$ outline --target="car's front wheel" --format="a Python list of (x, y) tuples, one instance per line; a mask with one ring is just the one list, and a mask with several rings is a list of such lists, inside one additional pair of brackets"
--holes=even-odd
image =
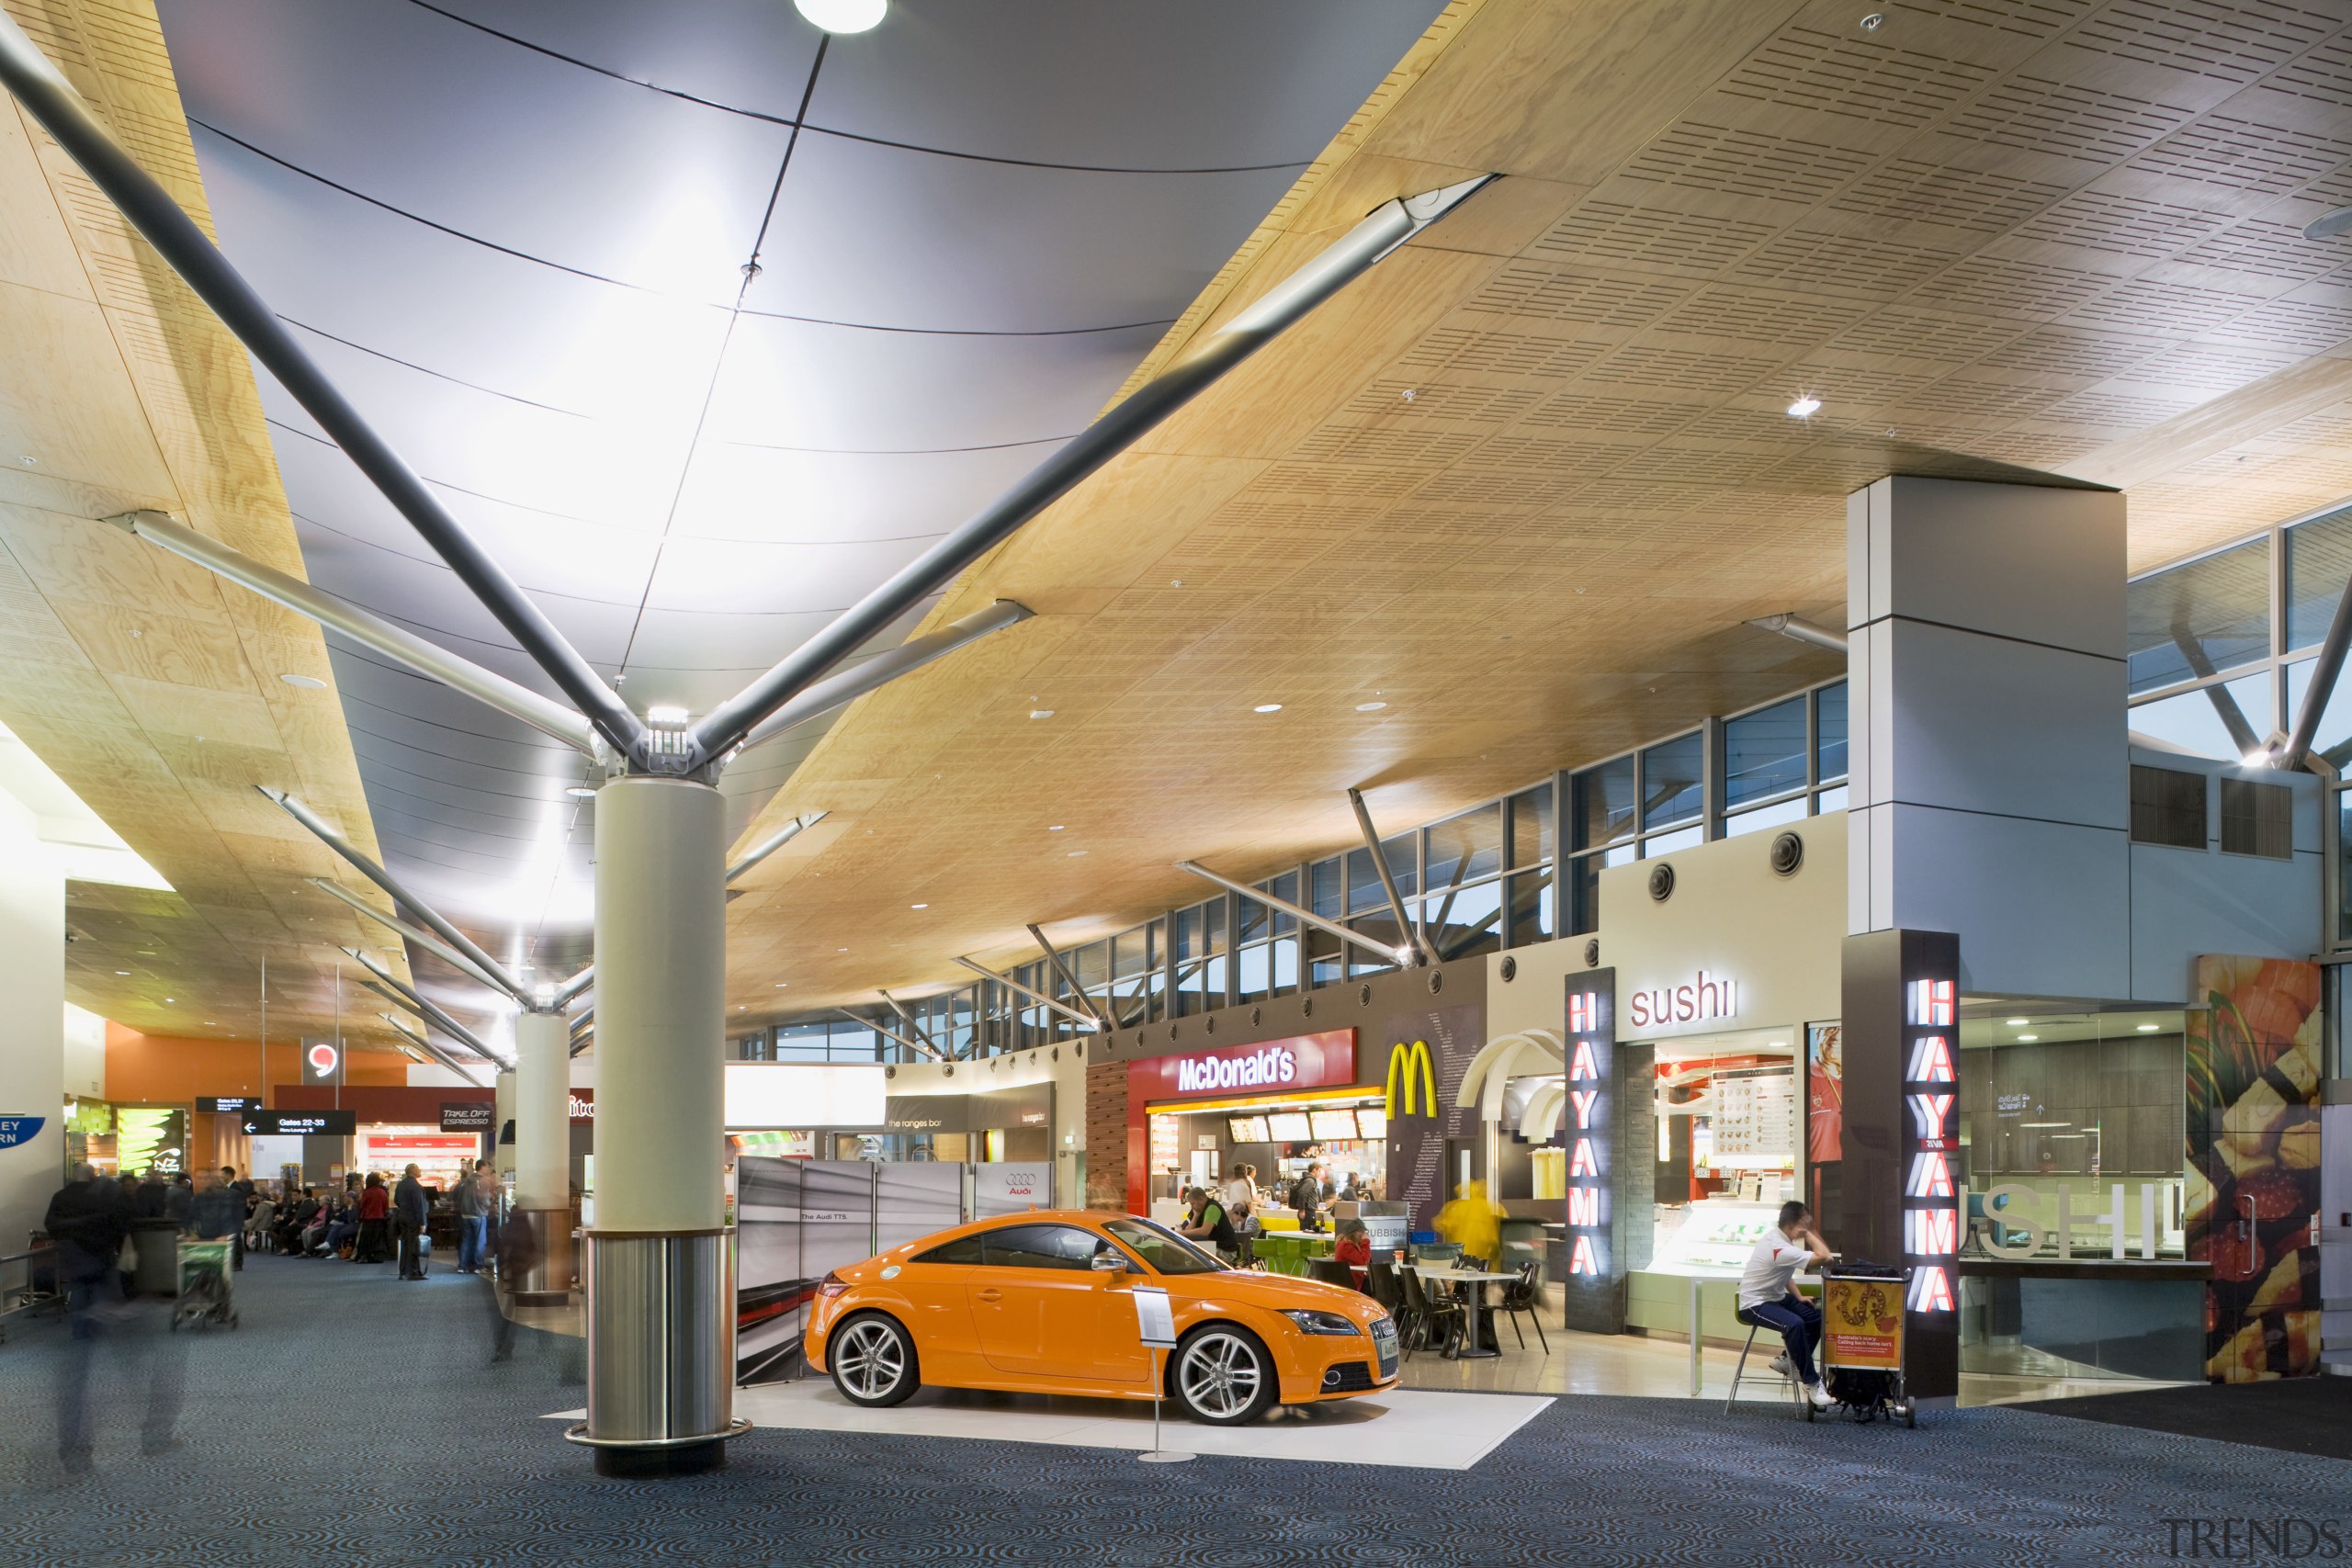
[(1220, 1323), (1204, 1325), (1187, 1337), (1175, 1352), (1170, 1374), (1171, 1393), (1193, 1419), (1214, 1426), (1238, 1426), (1254, 1420), (1274, 1403), (1279, 1392), (1274, 1370), (1267, 1351), (1253, 1335), (1232, 1325)]
[(849, 1401), (863, 1407), (888, 1407), (908, 1399), (920, 1386), (917, 1359), (911, 1338), (900, 1324), (878, 1312), (854, 1315), (834, 1330), (826, 1348), (825, 1359), (836, 1387)]

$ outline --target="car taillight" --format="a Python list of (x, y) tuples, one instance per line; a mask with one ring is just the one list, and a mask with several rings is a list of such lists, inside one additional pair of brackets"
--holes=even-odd
[(849, 1287), (848, 1282), (842, 1280), (837, 1273), (829, 1271), (819, 1285), (819, 1293), (825, 1298), (833, 1298), (844, 1293)]

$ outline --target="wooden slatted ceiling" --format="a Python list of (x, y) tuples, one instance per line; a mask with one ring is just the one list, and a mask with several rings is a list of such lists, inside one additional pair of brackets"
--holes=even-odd
[[(250, 1040), (259, 1025), (259, 961), (269, 958), (273, 1037), (332, 1027), (334, 944), (384, 948), (384, 933), (300, 880), (338, 871), (331, 854), (253, 789), (256, 783), (294, 791), (372, 853), (374, 834), (318, 627), (93, 520), (142, 506), (165, 510), (255, 558), (299, 575), (302, 565), (244, 353), (53, 144), (9, 102), (0, 113), (0, 717), (177, 891), (174, 894), (78, 883), (69, 885), (68, 997), (144, 1032)], [(151, 172), (209, 230), (202, 189), (155, 13), (139, 0), (6, 0), (9, 13), (54, 59)], [(372, 998), (354, 993), (348, 1010), (372, 1021)], [(300, 690), (277, 679), (291, 672), (326, 684)]]
[[(1877, 6), (1760, 0), (1467, 0), (1452, 6), (1136, 374), (1154, 371), (1382, 199), (1493, 170), (1508, 175), (1065, 501), (960, 582), (939, 619), (1009, 594), (1041, 616), (864, 701), (829, 735), (769, 810), (835, 813), (760, 871), (732, 909), (733, 1003), (745, 1018), (956, 980), (952, 953), (1020, 959), (1032, 919), (1075, 941), (1203, 894), (1169, 863), (1189, 855), (1253, 876), (1353, 840), (1341, 787), (1365, 784), (1384, 822), (1408, 824), (1835, 671), (1835, 659), (1739, 626), (1752, 615), (1842, 612), (1844, 494), (1889, 470), (2011, 478), (2020, 467), (2125, 488), (2138, 569), (2352, 492), (2352, 243), (2304, 242), (2301, 226), (2352, 197), (2352, 41), (2343, 7), (2315, 0), (1905, 0)], [(1804, 393), (1826, 405), (1809, 423), (1781, 412)]]

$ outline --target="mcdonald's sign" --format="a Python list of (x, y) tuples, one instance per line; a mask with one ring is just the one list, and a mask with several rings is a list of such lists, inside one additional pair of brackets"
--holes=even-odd
[(1430, 1052), (1426, 1041), (1416, 1040), (1408, 1045), (1401, 1042), (1392, 1044), (1387, 1065), (1385, 1089), (1385, 1111), (1388, 1121), (1418, 1113), (1432, 1117), (1440, 1115), (1436, 1080)]

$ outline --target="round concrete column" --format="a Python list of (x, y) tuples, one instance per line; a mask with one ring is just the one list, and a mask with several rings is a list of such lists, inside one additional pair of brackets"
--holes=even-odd
[(518, 1064), (515, 1075), (514, 1209), (533, 1226), (540, 1259), (523, 1280), (507, 1282), (519, 1304), (561, 1304), (568, 1302), (573, 1270), (571, 1235), (568, 1026), (562, 1014), (533, 1011), (521, 1014), (516, 1026)]
[(722, 797), (712, 785), (682, 779), (635, 775), (613, 779), (598, 793), (596, 813), (597, 1154), (595, 1211), (585, 1266), (589, 1351), (588, 1421), (569, 1435), (596, 1448), (598, 1469), (608, 1473), (682, 1472), (720, 1463), (723, 1439), (742, 1428), (732, 1420), (735, 1302), (732, 1235), (723, 1227), (724, 863), (726, 839)]

